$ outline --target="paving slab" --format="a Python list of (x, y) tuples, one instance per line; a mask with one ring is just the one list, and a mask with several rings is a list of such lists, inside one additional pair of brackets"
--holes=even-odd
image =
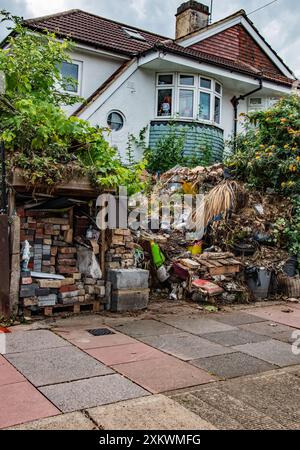
[(19, 354), (6, 355), (7, 358), (26, 378), (36, 386), (40, 386), (99, 376), (113, 373), (113, 371), (77, 348), (70, 346), (68, 347), (42, 350), (33, 352), (26, 352)]
[(293, 332), (297, 330), (296, 328), (291, 327), (275, 322), (269, 321), (265, 321), (267, 322), (262, 322), (243, 325), (239, 327), (242, 330), (262, 335), (271, 337), (276, 339), (276, 336), (281, 334), (282, 333), (286, 333), (292, 335)]
[(238, 351), (246, 353), (255, 357), (276, 365), (282, 367), (299, 364), (300, 362), (300, 354), (298, 355), (293, 354), (291, 345), (286, 343), (275, 340), (271, 340), (263, 342), (243, 345), (232, 347)]
[(177, 329), (173, 327), (155, 320), (149, 319), (145, 320), (139, 320), (133, 321), (118, 325), (114, 328), (123, 333), (133, 337), (154, 336), (161, 335), (174, 334), (179, 333)]
[(201, 417), (204, 417), (218, 429), (223, 430), (281, 430), (286, 428), (278, 421), (276, 416), (272, 417), (266, 413), (267, 407), (265, 409), (262, 404), (257, 405), (255, 402), (249, 403), (230, 389), (226, 389), (227, 384), (231, 381), (220, 383), (216, 383), (196, 388), (192, 388), (189, 392), (172, 395), (173, 399)]
[(61, 414), (57, 416), (35, 421), (27, 423), (18, 426), (7, 428), (10, 430), (60, 430), (93, 430), (97, 429), (96, 425), (88, 418), (81, 412), (72, 412), (74, 413)]
[(28, 351), (32, 351), (46, 349), (63, 347), (71, 345), (67, 341), (57, 336), (52, 332), (48, 330), (35, 330), (33, 331), (18, 331), (10, 333), (6, 335), (6, 353), (10, 354), (15, 353), (19, 353)]
[(27, 380), (8, 362), (4, 357), (0, 355), (0, 386), (3, 386), (8, 384), (12, 384), (25, 381)]
[(202, 338), (206, 339), (213, 342), (220, 344), (224, 346), (234, 346), (249, 343), (261, 342), (270, 339), (268, 336), (259, 335), (259, 334), (240, 329), (234, 329), (230, 331), (211, 333), (202, 335)]
[(258, 316), (254, 316), (250, 314), (242, 312), (234, 312), (230, 313), (216, 314), (212, 316), (213, 320), (226, 324), (236, 327), (237, 326), (245, 324), (260, 322), (264, 321), (265, 319)]
[(124, 375), (149, 391), (153, 393), (159, 393), (188, 387), (198, 385), (215, 381), (215, 378), (204, 371), (170, 356), (164, 355), (163, 357), (155, 359), (112, 366), (115, 370)]
[(32, 385), (26, 381), (22, 382), (19, 382), (15, 384), (11, 384), (0, 386), (0, 429), (46, 417), (57, 415), (61, 412), (52, 404), (36, 389)]
[(133, 344), (117, 346), (86, 350), (86, 352), (94, 358), (109, 366), (125, 363), (150, 359), (158, 358), (164, 355), (163, 353), (149, 346), (142, 343), (135, 343)]
[(188, 317), (176, 316), (165, 316), (159, 319), (160, 321), (179, 329), (179, 330), (188, 332), (193, 334), (200, 335), (213, 332), (219, 332), (233, 330), (235, 327), (230, 326), (211, 319), (207, 317), (194, 317), (186, 316)]
[[(283, 371), (276, 371), (249, 377), (243, 377), (228, 381), (224, 383), (220, 383), (220, 390), (232, 396), (246, 404), (254, 408), (263, 412), (286, 428), (291, 429), (293, 423), (300, 423), (300, 378), (292, 375)], [(231, 411), (229, 406), (228, 411)]]
[(173, 335), (151, 336), (139, 338), (144, 342), (164, 352), (177, 357), (185, 361), (211, 356), (233, 352), (231, 349), (209, 341), (200, 337), (185, 333)]
[[(93, 336), (86, 330), (94, 328), (86, 326), (86, 328), (81, 328), (73, 327), (75, 328), (57, 329), (56, 332), (72, 344), (83, 350), (89, 349), (109, 347), (123, 345), (127, 345), (132, 343), (136, 343), (137, 341), (123, 334), (117, 332), (113, 330), (115, 334), (99, 336)], [(111, 329), (103, 326), (98, 326), (95, 328), (104, 328)]]
[(41, 387), (40, 391), (58, 407), (62, 412), (71, 412), (79, 410), (117, 402), (124, 400), (141, 397), (149, 395), (149, 393), (129, 380), (117, 374), (101, 377), (97, 377), (73, 382)]
[[(247, 312), (255, 317), (258, 317), (267, 321), (272, 321), (276, 322), (292, 327), (300, 329), (300, 308), (292, 305), (278, 305), (270, 307), (253, 309)], [(283, 312), (288, 310), (291, 312)]]
[(178, 403), (162, 395), (154, 395), (152, 396), (121, 402), (117, 404), (98, 407), (88, 410), (90, 417), (102, 428), (108, 430), (203, 430), (211, 430), (215, 428), (205, 420), (201, 418)]
[(201, 368), (216, 376), (226, 379), (259, 373), (276, 369), (276, 366), (246, 354), (237, 352), (229, 354), (194, 360), (191, 363), (197, 367)]

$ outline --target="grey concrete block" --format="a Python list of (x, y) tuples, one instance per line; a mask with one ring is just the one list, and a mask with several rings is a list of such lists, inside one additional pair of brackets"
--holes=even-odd
[(32, 284), (30, 285), (23, 285), (20, 290), (20, 296), (21, 298), (28, 297), (34, 297), (36, 292), (36, 289), (39, 287), (38, 284)]
[(141, 310), (147, 308), (149, 301), (149, 295), (150, 289), (143, 289), (141, 290), (120, 290), (112, 292), (111, 307), (111, 311), (116, 312), (121, 312)]
[(122, 290), (120, 289), (128, 290), (132, 289), (136, 290), (141, 289), (147, 289), (149, 286), (148, 282), (149, 280), (149, 271), (140, 269), (117, 269), (113, 270), (109, 270), (108, 273), (107, 278), (112, 284), (113, 290)]

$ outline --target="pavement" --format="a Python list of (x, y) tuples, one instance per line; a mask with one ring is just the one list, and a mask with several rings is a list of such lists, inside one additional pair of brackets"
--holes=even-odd
[[(127, 429), (160, 430), (300, 429), (300, 304), (284, 305), (277, 304), (263, 307), (236, 309), (227, 312), (207, 314), (190, 307), (161, 314), (141, 315), (136, 317), (89, 315), (48, 322), (37, 322), (32, 325), (12, 327), (9, 333), (0, 335), (5, 352), (0, 358), (0, 429), (90, 429), (123, 430)], [(106, 334), (94, 336), (90, 330), (100, 330)]]

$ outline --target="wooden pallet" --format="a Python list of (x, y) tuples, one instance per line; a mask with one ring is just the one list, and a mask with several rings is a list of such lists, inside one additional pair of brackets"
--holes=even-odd
[(198, 258), (197, 260), (203, 268), (210, 273), (211, 276), (225, 275), (239, 273), (241, 267), (241, 263), (233, 258), (226, 258), (221, 259), (221, 258), (217, 259), (211, 258)]
[[(51, 317), (55, 314), (63, 313), (67, 312), (73, 314), (77, 314), (88, 311), (91, 312), (96, 313), (104, 310), (104, 306), (101, 302), (97, 301), (91, 301), (93, 302), (88, 302), (76, 303), (69, 305), (57, 304), (54, 306), (39, 307), (40, 312), (39, 315), (43, 315), (47, 317)], [(31, 309), (27, 308), (24, 311), (24, 315), (30, 316), (33, 315)]]

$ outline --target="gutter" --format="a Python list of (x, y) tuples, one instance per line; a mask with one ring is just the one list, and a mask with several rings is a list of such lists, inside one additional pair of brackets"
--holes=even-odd
[(237, 142), (237, 138), (238, 118), (238, 107), (241, 100), (244, 100), (251, 95), (262, 90), (263, 86), (263, 82), (261, 77), (259, 80), (259, 87), (245, 94), (238, 97), (234, 96), (231, 100), (234, 110), (234, 153), (236, 153)]

